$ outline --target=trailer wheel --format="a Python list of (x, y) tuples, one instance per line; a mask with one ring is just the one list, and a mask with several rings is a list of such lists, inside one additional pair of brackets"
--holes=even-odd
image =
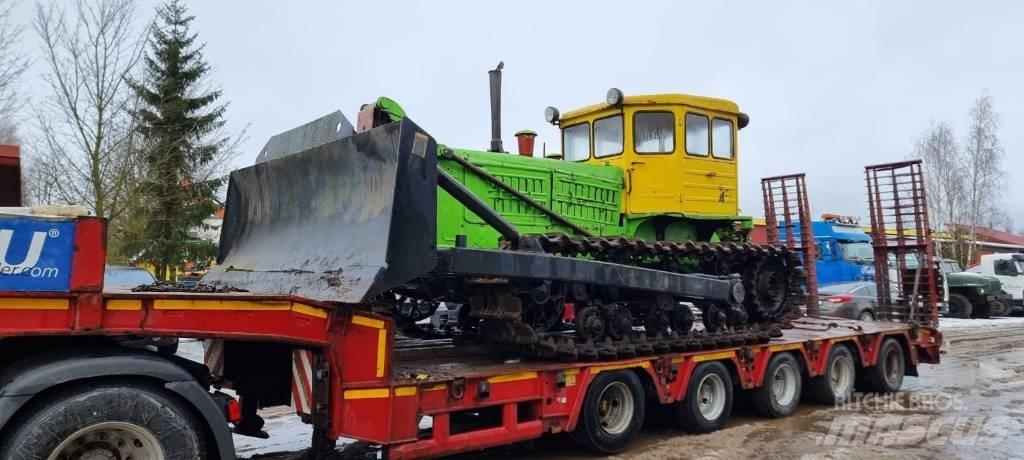
[(589, 385), (580, 415), (579, 421), (572, 433), (576, 442), (583, 447), (597, 452), (607, 454), (621, 452), (639, 435), (645, 414), (645, 401), (643, 387), (638, 377), (631, 371), (601, 372)]
[(902, 348), (895, 338), (885, 338), (878, 352), (878, 358), (874, 366), (863, 369), (863, 383), (868, 391), (879, 393), (893, 393), (899, 391), (902, 385), (905, 369), (905, 356)]
[(773, 418), (781, 418), (792, 414), (799, 405), (802, 387), (802, 376), (799, 361), (790, 353), (781, 353), (773, 356), (769, 362), (763, 384), (752, 390), (752, 401), (755, 408), (761, 415)]
[(825, 368), (825, 374), (809, 379), (809, 387), (815, 400), (824, 404), (841, 404), (848, 401), (854, 390), (856, 378), (856, 367), (853, 356), (849, 348), (843, 345), (835, 345), (830, 352)]
[(714, 431), (723, 426), (730, 416), (733, 403), (733, 383), (728, 370), (725, 365), (717, 361), (701, 363), (694, 370), (688, 385), (684, 400), (675, 404), (675, 414), (677, 422), (686, 430), (693, 433), (706, 433)]
[(955, 318), (970, 318), (972, 315), (972, 305), (970, 301), (967, 297), (960, 294), (950, 293), (949, 296), (947, 316)]
[(196, 420), (185, 407), (164, 393), (158, 386), (132, 382), (93, 382), (53, 394), (32, 408), (27, 417), (17, 421), (16, 428), (0, 447), (0, 459), (78, 459), (82, 458), (113, 459), (194, 459), (205, 458), (204, 437), (197, 432)]

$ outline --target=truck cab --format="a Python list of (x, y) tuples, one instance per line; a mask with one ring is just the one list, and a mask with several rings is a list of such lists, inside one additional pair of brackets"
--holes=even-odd
[(629, 215), (660, 214), (674, 214), (696, 219), (713, 219), (730, 218), (739, 215), (737, 187), (738, 131), (748, 123), (749, 119), (734, 102), (722, 99), (682, 94), (664, 94), (625, 96), (616, 88), (608, 91), (607, 101), (568, 112), (559, 117), (556, 109), (549, 108), (548, 121), (559, 125), (562, 132), (562, 153), (565, 161), (616, 166), (625, 172), (624, 214)]
[(968, 268), (967, 271), (993, 276), (1002, 283), (1002, 290), (1011, 295), (1011, 305), (1014, 310), (1024, 310), (1024, 254), (1007, 254), (987, 254), (980, 257), (979, 263)]
[(825, 214), (822, 221), (814, 221), (812, 225), (818, 257), (816, 264), (819, 285), (825, 285), (843, 282), (873, 280), (873, 251), (870, 237), (857, 224), (854, 218)]
[(949, 305), (948, 316), (957, 317), (976, 317), (1003, 316), (1009, 314), (1011, 310), (1009, 304), (1011, 296), (1004, 292), (1002, 284), (997, 277), (974, 272), (967, 272), (961, 269), (960, 263), (952, 259), (944, 259), (941, 264), (941, 270), (949, 298)]

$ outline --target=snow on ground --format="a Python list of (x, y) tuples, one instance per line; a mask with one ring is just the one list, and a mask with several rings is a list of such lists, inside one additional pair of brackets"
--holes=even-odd
[[(295, 415), (290, 407), (277, 407), (265, 408), (259, 412), (265, 421), (264, 431), (270, 434), (269, 440), (237, 435), (233, 436), (236, 449), (239, 456), (246, 457), (258, 454), (297, 451), (309, 448), (311, 441), (312, 428)], [(181, 339), (177, 355), (196, 362), (203, 362), (203, 347), (201, 341), (193, 339)], [(339, 445), (347, 442), (344, 440), (339, 440)], [(226, 389), (225, 392), (234, 394)]]
[(941, 317), (939, 323), (939, 331), (947, 331), (988, 328), (995, 326), (1000, 326), (1010, 324), (1017, 324), (1021, 327), (1022, 334), (1024, 334), (1024, 316), (1011, 316), (1007, 317), (995, 317), (988, 319), (962, 319)]

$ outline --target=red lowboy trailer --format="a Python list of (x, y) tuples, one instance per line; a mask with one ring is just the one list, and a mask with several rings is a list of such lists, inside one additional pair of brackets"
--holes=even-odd
[[(424, 458), (477, 450), (537, 438), (549, 433), (570, 432), (581, 445), (604, 453), (621, 451), (638, 435), (648, 398), (674, 407), (677, 420), (690, 432), (714, 431), (729, 419), (736, 391), (750, 391), (755, 410), (773, 418), (792, 414), (806, 391), (825, 404), (847, 398), (857, 381), (866, 391), (898, 391), (904, 375), (915, 375), (918, 363), (938, 363), (941, 337), (935, 329), (904, 324), (802, 318), (769, 343), (726, 343), (712, 348), (663, 350), (647, 356), (598, 362), (558, 362), (515, 358), (494, 349), (456, 348), (442, 341), (397, 341), (393, 320), (342, 305), (322, 303), (299, 297), (250, 293), (102, 292), (105, 233), (102, 219), (80, 217), (48, 220), (74, 226), (66, 291), (0, 289), (0, 458), (76, 458), (90, 452), (137, 458), (235, 458), (231, 433), (263, 435), (255, 408), (290, 404), (313, 427), (313, 454), (328, 452), (337, 438), (352, 438), (380, 445), (386, 458)], [(189, 337), (206, 340), (205, 364), (126, 346), (119, 339), (138, 336)], [(11, 267), (22, 256), (0, 251), (1, 262)], [(234, 389), (242, 404), (220, 388)]]

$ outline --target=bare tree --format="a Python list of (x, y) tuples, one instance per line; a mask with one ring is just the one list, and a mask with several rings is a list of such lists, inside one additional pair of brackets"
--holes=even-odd
[(12, 10), (19, 0), (0, 0), (0, 144), (10, 144), (17, 143), (15, 118), (25, 99), (19, 89), (19, 80), (28, 67), (29, 61), (20, 48), (20, 37), (23, 27), (12, 22)]
[(132, 131), (130, 111), (133, 97), (126, 83), (141, 57), (146, 32), (133, 27), (136, 11), (136, 0), (77, 0), (73, 4), (37, 3), (33, 26), (40, 38), (46, 71), (42, 79), (49, 93), (36, 109), (39, 136), (34, 149), (38, 157), (33, 163), (29, 184), (49, 200), (86, 205), (97, 215), (116, 219), (122, 210), (125, 198), (135, 185), (136, 176), (129, 173), (134, 167), (135, 158), (130, 140)]
[(992, 96), (986, 91), (976, 100), (969, 113), (969, 128), (964, 143), (964, 169), (968, 178), (965, 208), (966, 216), (965, 223), (969, 226), (970, 236), (966, 257), (968, 264), (973, 260), (976, 244), (977, 228), (980, 224), (991, 221), (993, 216), (1002, 212), (1002, 200), (1005, 194), (1006, 172), (1003, 168), (1005, 154), (998, 137), (1000, 115), (994, 110)]
[(925, 184), (928, 197), (929, 217), (934, 228), (945, 231), (953, 241), (953, 245), (945, 246), (948, 251), (947, 255), (961, 259), (965, 258), (961, 248), (965, 236), (959, 223), (964, 219), (963, 206), (966, 200), (967, 180), (963, 165), (962, 153), (950, 122), (935, 122), (917, 139), (913, 156), (924, 160)]

